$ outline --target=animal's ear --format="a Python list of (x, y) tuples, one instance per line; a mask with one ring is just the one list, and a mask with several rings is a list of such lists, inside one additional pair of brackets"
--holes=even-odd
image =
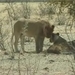
[(59, 33), (56, 34), (59, 36)]
[(53, 30), (55, 27), (53, 24), (52, 26)]

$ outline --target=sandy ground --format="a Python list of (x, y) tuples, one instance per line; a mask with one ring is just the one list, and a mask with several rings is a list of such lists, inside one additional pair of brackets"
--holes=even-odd
[[(38, 53), (40, 54), (35, 53), (35, 46), (34, 41), (32, 42), (27, 42), (25, 45), (25, 50), (29, 52), (30, 53), (25, 53), (22, 55), (21, 55), (17, 53), (15, 53), (15, 59), (13, 60), (9, 60), (10, 56), (10, 54), (8, 55), (4, 55), (4, 52), (2, 51), (0, 51), (0, 75), (75, 75), (75, 61), (72, 54), (70, 55), (58, 54), (60, 55), (54, 54), (47, 54), (44, 52)], [(68, 26), (67, 31), (67, 32), (65, 30), (65, 26), (56, 26), (55, 24), (56, 27), (54, 32), (59, 32), (61, 36), (65, 38), (67, 40), (74, 40), (75, 38), (75, 30), (74, 26), (71, 30), (73, 31), (70, 31), (70, 26)], [(6, 49), (9, 50), (10, 48), (9, 49), (10, 42), (11, 32), (11, 24), (10, 24), (7, 26), (3, 21), (3, 26), (4, 24), (2, 31), (3, 29), (3, 33), (5, 33), (8, 37), (8, 39), (4, 41), (5, 43)], [(44, 51), (46, 51), (46, 50), (50, 45), (50, 44), (47, 39), (44, 42)], [(3, 13), (3, 11), (1, 15), (0, 13), (1, 18), (0, 19), (2, 19), (2, 17), (6, 17), (7, 19), (6, 14), (7, 16), (7, 12)], [(6, 6), (2, 5), (0, 10), (3, 10), (3, 7), (5, 10), (5, 7)], [(68, 33), (66, 34), (68, 35), (64, 34), (64, 33)], [(69, 34), (69, 38), (68, 36)], [(7, 43), (8, 41), (9, 43)]]
[(4, 55), (4, 54), (1, 50), (0, 55), (0, 75), (75, 75), (75, 62), (72, 54), (70, 55), (58, 54), (60, 55), (54, 54), (49, 54), (45, 53), (46, 49), (48, 48), (50, 44), (47, 39), (45, 39), (44, 44), (44, 51), (38, 54), (35, 52), (35, 48), (34, 41), (32, 42), (26, 42), (25, 50), (29, 52), (30, 53), (24, 53), (23, 55), (16, 53), (15, 54), (15, 59), (13, 60), (9, 60), (10, 56), (11, 55)]
[[(4, 52), (0, 51), (0, 75), (75, 75), (75, 62), (72, 54), (70, 55), (58, 54), (60, 55), (54, 54), (49, 54), (45, 53), (47, 48), (50, 46), (49, 40), (47, 39), (45, 39), (44, 44), (44, 51), (38, 54), (35, 52), (35, 44), (34, 40), (31, 42), (26, 42), (25, 45), (25, 51), (28, 51), (28, 53), (23, 53), (25, 54), (21, 55), (17, 53), (15, 53), (15, 59), (13, 60), (9, 60), (10, 56), (10, 54), (8, 55), (4, 55)], [(65, 26), (57, 26), (56, 25), (55, 30), (54, 32), (58, 32), (60, 33), (60, 37), (61, 36), (67, 40), (74, 40), (75, 38), (75, 33), (74, 35), (75, 31), (75, 29), (73, 26), (71, 33), (69, 29), (70, 27), (67, 28), (67, 32), (69, 33), (65, 34), (63, 33), (67, 33), (65, 31)], [(9, 46), (10, 46), (10, 41), (9, 41), (11, 37), (11, 29), (8, 31), (10, 31), (8, 35), (10, 37), (5, 41), (6, 49), (9, 49), (6, 51), (10, 51), (10, 50)], [(9, 42), (9, 45), (8, 44), (7, 42)], [(8, 28), (7, 26), (6, 28)], [(21, 50), (20, 48), (19, 50)]]

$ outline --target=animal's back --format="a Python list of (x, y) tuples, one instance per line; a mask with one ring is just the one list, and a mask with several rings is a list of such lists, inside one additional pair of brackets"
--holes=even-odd
[(67, 44), (67, 41), (63, 38), (59, 36), (59, 40), (58, 38), (54, 43), (55, 44), (63, 44), (61, 43)]
[[(39, 34), (42, 36), (43, 36), (43, 32), (42, 34), (43, 30), (42, 28), (46, 25), (48, 24), (44, 24), (47, 22), (42, 20), (40, 21), (41, 20), (34, 21), (36, 20), (23, 20), (21, 21), (17, 21), (14, 26), (14, 33), (24, 34), (31, 37), (34, 37)], [(25, 31), (25, 29), (26, 29), (26, 30)], [(41, 33), (40, 34), (40, 32), (41, 32)]]

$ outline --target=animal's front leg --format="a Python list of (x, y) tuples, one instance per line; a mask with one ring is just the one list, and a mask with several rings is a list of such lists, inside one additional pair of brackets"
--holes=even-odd
[(43, 50), (43, 45), (44, 37), (37, 37), (36, 41), (35, 39), (36, 47), (36, 52), (39, 53)]
[(38, 53), (40, 53), (39, 44), (39, 39), (37, 39), (39, 38), (35, 39), (36, 51)]
[(40, 37), (39, 40), (39, 49), (41, 53), (43, 51), (43, 47), (44, 37)]

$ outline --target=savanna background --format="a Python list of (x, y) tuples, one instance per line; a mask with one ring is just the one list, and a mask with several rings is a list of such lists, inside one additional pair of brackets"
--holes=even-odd
[[(40, 53), (38, 55), (35, 51), (35, 42), (33, 38), (31, 38), (25, 37), (25, 50), (29, 52), (27, 53), (25, 53), (22, 55), (18, 53), (15, 53), (15, 59), (11, 60), (8, 58), (10, 58), (12, 53), (11, 44), (11, 37), (14, 24), (17, 20), (24, 18), (29, 19), (36, 19), (34, 20), (41, 19), (46, 20), (50, 22), (51, 24), (55, 25), (55, 29), (54, 32), (59, 32), (61, 37), (65, 38), (68, 41), (75, 40), (75, 2), (72, 0), (68, 1), (64, 0), (57, 0), (59, 1), (49, 2), (16, 2), (0, 3), (0, 75), (75, 75), (75, 62), (74, 58), (72, 54), (68, 55), (62, 54), (56, 55), (58, 54), (49, 54), (44, 52), (45, 51), (46, 51), (51, 44), (47, 38), (45, 39), (44, 44), (43, 52)], [(21, 50), (20, 45), (19, 43), (19, 50)]]

